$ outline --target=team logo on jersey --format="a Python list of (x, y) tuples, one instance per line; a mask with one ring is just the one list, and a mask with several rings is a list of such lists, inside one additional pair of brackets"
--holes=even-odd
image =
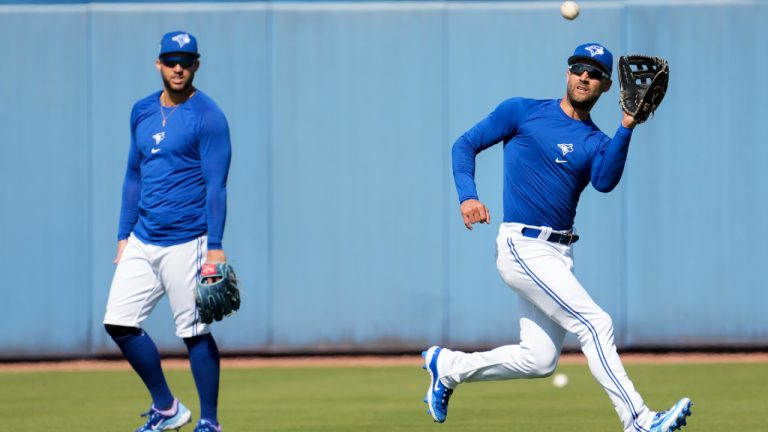
[(189, 35), (185, 33), (181, 33), (171, 38), (171, 40), (172, 40), (178, 43), (180, 48), (185, 47), (183, 46), (191, 42), (190, 36)]
[[(569, 153), (573, 151), (573, 144), (567, 143), (559, 143), (561, 144), (557, 144), (557, 145), (561, 152), (564, 157)], [(564, 159), (559, 158), (561, 157), (556, 157), (555, 162), (559, 164), (566, 163), (568, 163), (568, 160)]]
[(165, 132), (163, 131), (152, 135), (152, 137), (155, 141), (155, 145), (158, 145), (164, 140), (165, 136)]
[(561, 149), (561, 151), (563, 156), (565, 156), (569, 153), (573, 151), (573, 144), (569, 144), (561, 143), (556, 145)]
[(588, 51), (589, 51), (591, 56), (593, 57), (604, 54), (604, 47), (599, 45), (591, 45), (584, 48)]
[[(163, 131), (157, 133), (153, 135), (152, 136), (155, 142), (155, 146), (159, 146), (162, 141), (164, 140), (165, 136), (165, 132)], [(162, 150), (158, 147), (154, 147), (150, 150), (151, 154), (155, 154)]]

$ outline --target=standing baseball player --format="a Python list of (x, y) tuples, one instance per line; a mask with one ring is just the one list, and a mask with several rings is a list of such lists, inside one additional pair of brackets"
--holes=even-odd
[(504, 217), (497, 240), (497, 268), (504, 281), (519, 295), (520, 344), (499, 347), (487, 352), (467, 353), (434, 346), (424, 352), (424, 367), (432, 377), (425, 401), (434, 420), (441, 423), (446, 420), (449, 399), (457, 385), (468, 382), (547, 377), (555, 371), (566, 332), (572, 332), (577, 336), (593, 375), (609, 396), (626, 432), (666, 432), (681, 428), (690, 412), (691, 401), (684, 397), (666, 411), (654, 412), (647, 407), (629, 379), (616, 351), (611, 317), (595, 303), (573, 274), (572, 245), (580, 238), (572, 231), (579, 195), (589, 183), (600, 192), (609, 192), (618, 184), (623, 171), (633, 128), (638, 121), (625, 112), (613, 139), (602, 133), (590, 118), (590, 111), (601, 95), (611, 87), (613, 55), (599, 43), (579, 45), (568, 61), (565, 96), (561, 99), (543, 100), (512, 98), (503, 102), (489, 115), (461, 136), (452, 147), (453, 171), (465, 227), (471, 230), (474, 223), (491, 223), (489, 210), (478, 198), (474, 177), (476, 154), (500, 142), (504, 142)]
[(196, 38), (189, 33), (177, 31), (163, 35), (156, 65), (163, 82), (163, 89), (135, 103), (131, 115), (131, 141), (123, 189), (115, 272), (104, 319), (105, 328), (146, 386), (153, 400), (145, 423), (137, 432), (177, 429), (191, 421), (191, 412), (171, 392), (164, 376), (158, 351), (153, 341), (141, 326), (164, 294), (168, 295), (177, 333), (186, 345), (200, 401), (201, 413), (194, 432), (221, 432), (217, 417), (220, 366), (218, 348), (210, 332), (210, 327), (201, 321), (196, 305), (195, 290), (203, 263), (225, 263), (222, 239), (226, 215), (226, 186), (231, 154), (229, 130), (225, 116), (212, 99), (192, 85), (200, 64)]

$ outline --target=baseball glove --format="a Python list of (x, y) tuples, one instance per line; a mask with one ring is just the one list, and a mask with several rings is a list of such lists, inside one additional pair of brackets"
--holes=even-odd
[(215, 320), (220, 321), (226, 316), (231, 315), (240, 308), (240, 295), (237, 277), (229, 263), (204, 264), (196, 288), (196, 303), (202, 322), (209, 324)]
[(662, 102), (667, 90), (669, 75), (668, 62), (662, 58), (642, 55), (627, 55), (620, 57), (618, 62), (620, 89), (620, 104), (624, 112), (634, 117), (638, 124), (645, 122), (652, 115)]

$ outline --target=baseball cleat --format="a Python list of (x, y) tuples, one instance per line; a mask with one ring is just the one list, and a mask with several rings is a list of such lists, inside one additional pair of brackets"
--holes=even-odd
[(437, 359), (442, 349), (437, 346), (433, 346), (421, 353), (424, 360), (423, 368), (429, 372), (430, 376), (430, 385), (425, 397), (424, 401), (428, 406), (428, 413), (436, 423), (442, 423), (446, 420), (449, 400), (454, 390), (443, 385), (439, 378), (437, 367)]
[(649, 432), (663, 432), (676, 431), (686, 425), (686, 417), (690, 416), (692, 403), (689, 398), (681, 398), (674, 406), (667, 410), (656, 414), (650, 427)]
[(197, 423), (195, 428), (193, 432), (222, 432), (222, 428), (220, 424), (215, 424), (209, 421), (204, 419), (200, 419)]
[(177, 430), (191, 421), (191, 413), (189, 409), (181, 403), (178, 399), (174, 399), (175, 414), (168, 416), (155, 409), (154, 405), (151, 406), (149, 411), (141, 415), (148, 417), (146, 424), (135, 431), (137, 432), (145, 432), (169, 430)]

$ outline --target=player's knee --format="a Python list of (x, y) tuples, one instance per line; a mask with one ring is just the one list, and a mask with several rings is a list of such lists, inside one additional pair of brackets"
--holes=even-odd
[(106, 331), (113, 339), (132, 335), (136, 336), (141, 334), (141, 329), (135, 327), (119, 326), (120, 325), (105, 324), (104, 326)]
[(591, 317), (589, 317), (589, 321), (594, 328), (598, 333), (602, 335), (613, 332), (613, 326), (612, 319), (608, 313), (601, 310), (600, 312)]
[(557, 364), (558, 356), (549, 356), (547, 357), (538, 358), (536, 363), (532, 366), (531, 375), (534, 377), (547, 377), (553, 374), (556, 368)]
[(605, 341), (613, 338), (613, 324), (611, 316), (604, 311), (599, 310), (583, 315), (586, 319), (576, 331), (577, 336), (583, 346), (587, 343), (594, 343), (596, 335), (600, 340)]
[(195, 336), (182, 338), (183, 341), (188, 348), (196, 346), (200, 344), (210, 344), (215, 345), (215, 341), (213, 338), (212, 334), (209, 333), (201, 335)]
[(553, 349), (549, 349), (545, 347), (540, 347), (535, 350), (525, 350), (524, 363), (527, 370), (527, 375), (532, 378), (539, 377), (546, 377), (551, 375), (555, 371), (559, 358), (559, 352)]

